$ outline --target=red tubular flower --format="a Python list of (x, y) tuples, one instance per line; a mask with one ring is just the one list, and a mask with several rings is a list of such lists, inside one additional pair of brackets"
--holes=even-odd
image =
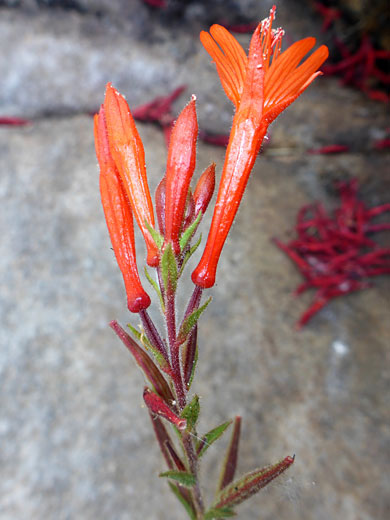
[(136, 261), (132, 210), (117, 169), (110, 153), (105, 118), (105, 112), (102, 105), (99, 114), (94, 117), (94, 131), (96, 152), (100, 168), (100, 189), (102, 202), (108, 229), (116, 258), (124, 279), (129, 310), (136, 313), (150, 305), (151, 301), (141, 284), (138, 273)]
[(206, 211), (215, 189), (215, 163), (212, 163), (202, 174), (195, 188), (194, 192), (193, 197), (195, 204), (195, 209), (194, 213), (196, 217), (201, 210), (203, 215)]
[(147, 250), (147, 263), (151, 266), (157, 266), (159, 262), (159, 255), (157, 247), (147, 228), (146, 223), (154, 228), (154, 220), (153, 207), (146, 176), (145, 157), (143, 145), (127, 103), (122, 95), (108, 83), (106, 89), (104, 105), (110, 151), (118, 170), (130, 202), (132, 210), (146, 242)]
[(204, 289), (214, 285), (218, 260), (223, 246), (242, 198), (251, 171), (263, 139), (271, 122), (307, 88), (310, 83), (321, 73), (317, 70), (328, 57), (328, 49), (323, 45), (300, 65), (298, 65), (315, 44), (315, 38), (306, 38), (295, 43), (284, 52), (280, 52), (283, 33), (281, 29), (273, 30), (272, 25), (275, 15), (275, 7), (270, 10), (270, 16), (259, 24), (252, 37), (248, 57), (236, 39), (223, 26), (213, 25), (210, 29), (210, 34), (202, 32), (200, 36), (202, 43), (215, 62), (221, 82), (226, 94), (236, 107), (236, 111), (226, 153), (224, 165), (211, 226), (203, 255), (192, 275), (193, 282)]
[(145, 386), (143, 396), (144, 400), (147, 406), (152, 413), (164, 418), (176, 426), (179, 430), (183, 431), (186, 427), (187, 423), (186, 419), (178, 417), (169, 407), (161, 397), (150, 390), (150, 389)]
[(191, 179), (195, 168), (196, 154), (196, 142), (198, 131), (198, 127), (196, 115), (195, 96), (193, 96), (190, 102), (183, 110), (179, 116), (171, 134), (168, 154), (166, 176), (165, 223), (165, 243), (171, 242), (176, 254), (180, 253), (179, 237), (182, 226), (187, 197)]

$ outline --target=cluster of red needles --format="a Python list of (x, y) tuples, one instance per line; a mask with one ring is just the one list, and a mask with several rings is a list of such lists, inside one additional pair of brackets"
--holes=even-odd
[(373, 234), (380, 231), (390, 231), (390, 223), (373, 223), (374, 218), (386, 212), (390, 212), (390, 203), (368, 208), (357, 198), (357, 179), (345, 182), (338, 182), (337, 187), (342, 204), (330, 215), (320, 203), (303, 206), (298, 213), (295, 229), (298, 236), (286, 244), (277, 239), (273, 241), (296, 265), (304, 278), (304, 282), (298, 286), (294, 294), (298, 295), (309, 289), (316, 289), (313, 302), (300, 318), (295, 326), (300, 330), (312, 317), (334, 298), (359, 290), (370, 287), (369, 278), (390, 273), (390, 248), (382, 247), (371, 238)]
[[(371, 99), (382, 102), (388, 103), (390, 99), (388, 90), (390, 83), (389, 65), (390, 55), (390, 51), (385, 49), (377, 49), (373, 44), (372, 40), (368, 34), (363, 34), (360, 39), (357, 46), (354, 50), (340, 38), (334, 35), (332, 37), (334, 49), (339, 55), (339, 59), (332, 63), (328, 63), (321, 69), (325, 75), (334, 75), (340, 77), (342, 85), (347, 85), (358, 89), (365, 93)], [(323, 20), (322, 28), (322, 32), (329, 32), (335, 22), (342, 19), (344, 13), (338, 8), (327, 5), (327, 2), (317, 1), (313, 5), (315, 10), (319, 13)], [(332, 56), (336, 52), (331, 52)]]

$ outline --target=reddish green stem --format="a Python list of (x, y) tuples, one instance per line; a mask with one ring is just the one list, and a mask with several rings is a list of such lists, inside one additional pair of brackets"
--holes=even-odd
[(149, 315), (146, 309), (142, 309), (139, 313), (146, 335), (149, 340), (153, 346), (155, 348), (162, 354), (165, 360), (169, 363), (169, 359), (165, 344), (164, 343), (154, 324)]
[(204, 506), (200, 488), (199, 484), (198, 473), (198, 459), (193, 446), (192, 440), (188, 432), (183, 432), (182, 437), (184, 449), (185, 450), (188, 461), (190, 472), (194, 475), (196, 483), (193, 487), (193, 493), (194, 503), (198, 519), (201, 520), (204, 518)]

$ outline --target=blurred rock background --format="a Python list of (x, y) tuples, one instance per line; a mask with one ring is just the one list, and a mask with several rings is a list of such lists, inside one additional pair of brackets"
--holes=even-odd
[[(232, 120), (232, 105), (225, 99), (213, 66), (198, 40), (199, 31), (216, 22), (243, 24), (264, 18), (273, 2), (266, 0), (167, 1), (165, 9), (152, 8), (140, 0), (3, 0), (0, 4), (0, 115), (28, 118), (30, 125), (0, 127), (1, 265), (0, 432), (0, 520), (180, 520), (185, 513), (156, 474), (164, 468), (142, 400), (143, 377), (106, 324), (115, 317), (123, 324), (138, 321), (126, 312), (122, 280), (112, 255), (99, 199), (97, 162), (94, 154), (91, 115), (103, 100), (105, 82), (111, 81), (126, 97), (133, 108), (186, 83), (187, 90), (174, 104), (178, 112), (195, 92), (201, 129), (211, 132), (226, 132)], [(299, 334), (292, 326), (310, 302), (312, 293), (294, 300), (292, 293), (301, 278), (292, 264), (269, 242), (272, 236), (285, 237), (300, 206), (319, 198), (330, 208), (338, 203), (332, 184), (337, 179), (359, 178), (361, 198), (369, 205), (387, 202), (390, 184), (388, 150), (375, 150), (375, 142), (386, 137), (389, 123), (384, 104), (370, 99), (365, 93), (341, 85), (338, 78), (321, 77), (271, 127), (270, 140), (255, 167), (219, 269), (217, 285), (211, 291), (214, 301), (201, 323), (199, 368), (195, 388), (202, 398), (201, 432), (239, 413), (243, 418), (240, 472), (296, 454), (295, 466), (239, 510), (246, 520), (375, 520), (388, 518), (389, 416), (386, 395), (389, 379), (389, 279), (377, 277), (374, 288), (333, 301)], [(289, 42), (311, 34), (330, 45), (330, 32), (321, 32), (323, 19), (311, 1), (279, 0), (277, 23), (285, 28)], [(153, 125), (140, 124), (152, 191), (164, 172), (166, 150), (162, 131)], [(338, 19), (330, 30), (353, 35), (368, 21), (366, 2), (347, 2), (353, 19)], [(209, 458), (203, 468), (204, 486), (208, 497), (227, 439), (209, 450)], [(215, 160), (220, 173), (224, 149), (199, 143), (197, 172)], [(336, 143), (346, 145), (350, 151), (337, 155), (309, 155), (306, 150)], [(250, 36), (238, 35), (246, 47)], [(379, 18), (386, 15), (379, 1)]]

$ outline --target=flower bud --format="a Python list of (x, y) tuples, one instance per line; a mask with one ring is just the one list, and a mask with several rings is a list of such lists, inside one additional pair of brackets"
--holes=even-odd
[(172, 242), (175, 254), (178, 255), (180, 252), (179, 237), (183, 224), (185, 208), (191, 179), (195, 168), (196, 152), (196, 144), (198, 129), (196, 114), (195, 99), (194, 95), (189, 103), (180, 114), (172, 131), (168, 153), (166, 177), (165, 227), (165, 242)]
[(165, 210), (166, 188), (166, 180), (165, 175), (158, 185), (156, 189), (155, 196), (155, 203), (157, 218), (160, 232), (164, 237), (165, 233)]
[(117, 167), (132, 208), (136, 220), (145, 240), (147, 248), (147, 264), (153, 266), (157, 266), (159, 261), (158, 249), (147, 227), (146, 222), (154, 229), (154, 220), (153, 207), (146, 176), (145, 157), (143, 145), (127, 103), (122, 95), (108, 83), (106, 89), (106, 94), (104, 104), (106, 119), (108, 140), (111, 154)]
[(215, 187), (215, 163), (212, 163), (202, 174), (196, 186), (193, 196), (195, 204), (195, 215), (196, 217), (201, 210), (203, 215), (206, 211), (210, 201), (213, 195)]
[(187, 198), (184, 216), (184, 219), (182, 228), (182, 232), (193, 222), (195, 215), (195, 204), (193, 196), (191, 190), (191, 188), (189, 188)]
[(115, 255), (124, 280), (127, 296), (128, 307), (131, 312), (137, 312), (148, 307), (151, 303), (150, 298), (143, 288), (139, 278), (136, 260), (133, 220), (131, 208), (120, 177), (109, 149), (104, 108), (101, 107), (99, 114), (95, 116), (94, 123), (95, 142), (96, 152), (100, 168), (100, 190), (102, 203), (108, 229)]

